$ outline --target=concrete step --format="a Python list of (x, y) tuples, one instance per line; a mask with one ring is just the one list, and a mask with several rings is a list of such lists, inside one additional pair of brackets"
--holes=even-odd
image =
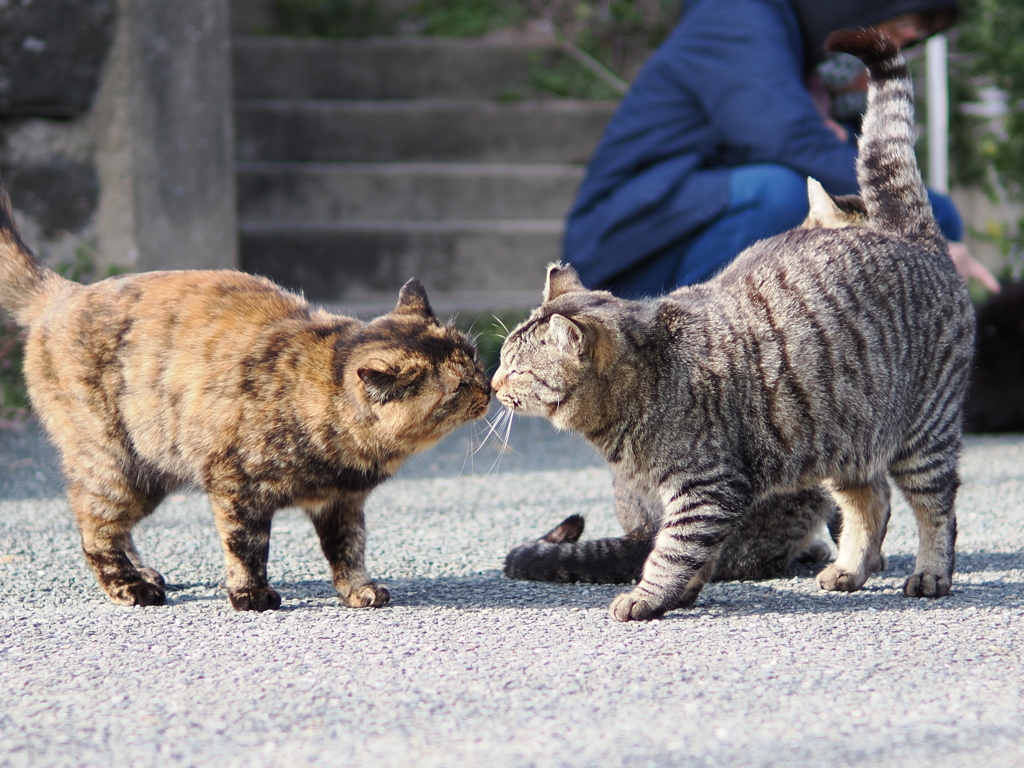
[(567, 100), (505, 104), (481, 101), (437, 100), (395, 101), (330, 101), (285, 99), (259, 100), (240, 99), (235, 101), (236, 152), (238, 161), (429, 162), (496, 162), (585, 164), (616, 107), (616, 103)]
[(244, 223), (239, 228), (239, 244), (242, 269), (267, 276), (285, 286), (303, 290), (312, 300), (345, 304), (370, 303), (393, 296), (409, 277), (418, 277), (432, 294), (491, 292), (539, 297), (547, 264), (559, 258), (563, 224), (561, 220), (493, 221), (377, 222), (304, 224)]
[(404, 163), (354, 164), (334, 163), (239, 163), (236, 168), (239, 219), (242, 223), (268, 221), (280, 223), (396, 220), (561, 219), (567, 213), (583, 175), (582, 167), (565, 165)]
[(236, 37), (233, 41), (234, 91), (237, 98), (366, 99), (495, 99), (507, 94), (511, 89), (528, 90), (531, 61), (554, 57), (560, 49), (555, 41), (493, 41), (478, 39), (423, 38), (314, 39), (262, 36), (258, 37)]
[[(444, 322), (453, 317), (467, 318), (471, 321), (480, 318), (487, 318), (507, 312), (527, 312), (541, 304), (543, 280), (538, 288), (528, 291), (450, 291), (428, 290), (428, 296), (435, 315)], [(341, 302), (314, 301), (314, 303), (333, 313), (370, 319), (391, 311), (396, 306), (398, 291), (367, 294), (358, 299)], [(493, 330), (497, 331), (499, 327), (496, 323)]]

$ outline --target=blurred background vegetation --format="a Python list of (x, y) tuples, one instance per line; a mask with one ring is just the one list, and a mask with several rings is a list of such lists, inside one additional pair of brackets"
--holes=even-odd
[[(280, 29), (284, 34), (336, 37), (363, 37), (375, 35), (424, 35), (454, 37), (477, 37), (538, 22), (550, 25), (554, 32), (591, 57), (620, 79), (630, 81), (649, 55), (674, 26), (682, 6), (681, 0), (467, 0), (423, 0), (389, 16), (376, 0), (275, 0)], [(560, 97), (603, 99), (618, 98), (622, 94), (609, 88), (579, 65), (559, 61), (538, 69), (533, 85)]]
[[(1024, 4), (1016, 0), (961, 0), (962, 18), (950, 33), (950, 90), (951, 168), (954, 184), (966, 187), (981, 186), (993, 202), (1008, 210), (1018, 210), (1024, 197)], [(1014, 221), (971, 222), (976, 237), (989, 240), (997, 245), (1006, 263), (1001, 278), (1018, 280), (1024, 277), (1024, 216)]]

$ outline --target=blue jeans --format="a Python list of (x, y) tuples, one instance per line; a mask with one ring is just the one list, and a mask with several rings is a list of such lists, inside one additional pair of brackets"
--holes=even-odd
[[(626, 298), (660, 295), (680, 286), (699, 283), (712, 278), (744, 249), (758, 240), (775, 235), (799, 225), (808, 215), (807, 178), (784, 166), (772, 164), (738, 166), (729, 173), (729, 205), (721, 215), (694, 234), (652, 255), (632, 269), (614, 277), (603, 286), (618, 296)], [(959, 241), (963, 235), (962, 219), (949, 197), (928, 190), (937, 222), (948, 240)]]

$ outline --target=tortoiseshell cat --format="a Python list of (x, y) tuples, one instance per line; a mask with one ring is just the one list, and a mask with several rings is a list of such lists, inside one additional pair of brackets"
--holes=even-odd
[(64, 279), (35, 260), (16, 229), (7, 195), (0, 190), (0, 302), (28, 332), (24, 367), (32, 406), (61, 455), (68, 498), (79, 525), (86, 559), (112, 602), (128, 605), (157, 605), (165, 601), (164, 579), (142, 564), (130, 532), (176, 486), (195, 485), (209, 494), (225, 554), (228, 596), (235, 610), (278, 609), (281, 596), (268, 585), (267, 564), (272, 515), (283, 506), (302, 506), (315, 527), (341, 599), (350, 606), (384, 606), (391, 599), (387, 589), (371, 580), (364, 567), (364, 502), (371, 490), (393, 474), (406, 458), (487, 411), (490, 389), (474, 345), (461, 333), (436, 321), (422, 286), (412, 279), (402, 289), (395, 310), (368, 323), (319, 311), (265, 279), (231, 271), (154, 272), (112, 278), (86, 287)]
[[(571, 267), (549, 267), (543, 304), (507, 337), (492, 385), (499, 400), (510, 409), (549, 418), (556, 426), (580, 432), (608, 458), (617, 484), (642, 501), (644, 523), (626, 537), (647, 553), (638, 584), (611, 604), (610, 613), (619, 620), (648, 619), (694, 603), (730, 535), (745, 524), (752, 509), (776, 496), (824, 484), (843, 511), (838, 559), (818, 574), (817, 583), (825, 590), (856, 591), (879, 565), (888, 512), (888, 473), (907, 498), (918, 521), (919, 545), (916, 567), (904, 586), (905, 595), (936, 597), (949, 593), (954, 565), (956, 469), (961, 440), (961, 410), (972, 355), (974, 316), (965, 286), (957, 274), (932, 214), (914, 157), (912, 92), (903, 57), (886, 37), (864, 30), (835, 33), (829, 47), (859, 55), (869, 67), (870, 90), (857, 168), (867, 223), (843, 228), (799, 228), (753, 245), (712, 281), (648, 301), (627, 301), (583, 288)], [(556, 545), (536, 542), (512, 552), (509, 560)]]

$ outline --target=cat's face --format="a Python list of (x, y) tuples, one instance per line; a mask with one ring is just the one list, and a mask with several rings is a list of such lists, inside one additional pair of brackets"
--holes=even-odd
[(369, 323), (363, 330), (345, 363), (345, 374), (356, 393), (377, 441), (394, 448), (412, 452), (423, 450), (461, 425), (485, 415), (490, 397), (490, 386), (475, 346), (465, 334), (436, 320), (424, 296), (410, 296), (408, 284), (396, 310)]
[(598, 319), (586, 310), (596, 296), (599, 303), (608, 294), (586, 291), (570, 267), (550, 267), (543, 305), (508, 335), (502, 346), (499, 367), (491, 382), (495, 395), (504, 406), (519, 413), (547, 418), (558, 428), (579, 429), (585, 423), (599, 393), (595, 393), (602, 359), (609, 357), (610, 339)]
[(492, 380), (495, 395), (505, 407), (523, 414), (541, 416), (558, 423), (562, 406), (578, 388), (588, 366), (588, 362), (581, 346), (582, 332), (578, 324), (564, 315), (535, 313), (532, 317), (509, 335), (501, 349), (501, 363)]

